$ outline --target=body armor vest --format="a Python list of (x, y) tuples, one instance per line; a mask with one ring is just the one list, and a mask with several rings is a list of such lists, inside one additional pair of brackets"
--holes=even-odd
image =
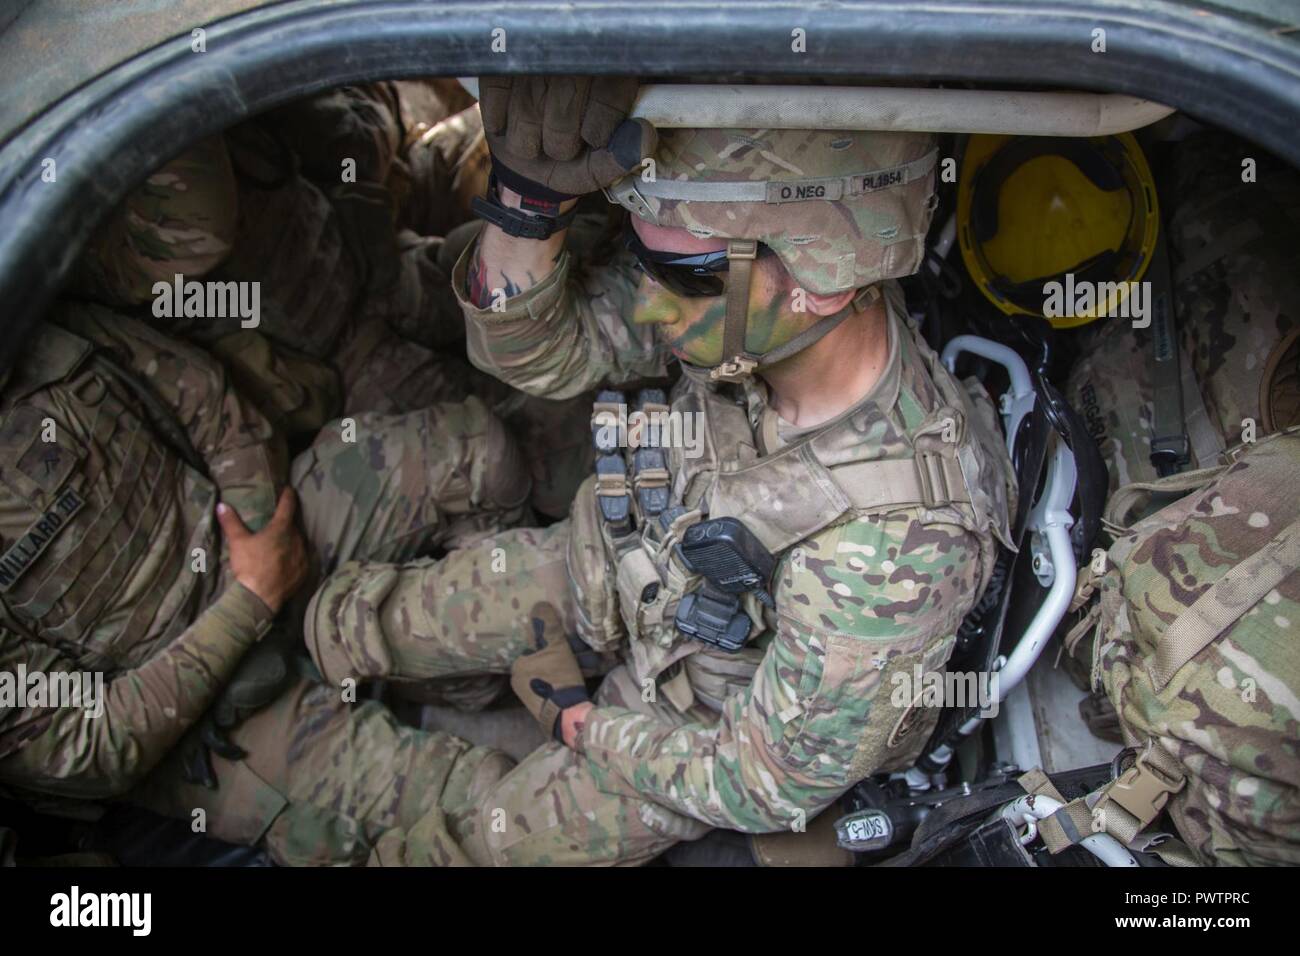
[[(0, 623), (53, 645), (83, 668), (111, 672), (139, 665), (185, 629), (218, 589), (220, 549), (213, 520), (216, 487), (156, 436), (135, 393), (97, 361), (91, 342), (51, 324), (44, 326), (28, 349), (23, 363), (13, 371), (0, 399), (0, 536)], [(194, 548), (202, 548), (211, 573), (194, 573), (190, 563)]]
[(681, 446), (667, 449), (671, 504), (685, 508), (666, 529), (661, 522), (641, 520), (637, 529), (624, 534), (602, 517), (596, 494), (611, 494), (609, 480), (588, 481), (575, 501), (568, 563), (580, 636), (596, 649), (608, 649), (628, 637), (629, 663), (638, 684), (652, 679), (680, 711), (699, 701), (717, 710), (726, 697), (749, 684), (770, 640), (775, 616), (748, 593), (743, 604), (754, 625), (748, 645), (733, 654), (685, 637), (673, 624), (682, 596), (699, 588), (703, 581), (684, 567), (676, 548), (685, 530), (703, 517), (738, 517), (783, 564), (801, 543), (828, 527), (859, 517), (910, 508), (920, 509), (921, 521), (961, 525), (982, 540), (980, 588), (985, 586), (995, 558), (994, 537), (1011, 548), (1008, 515), (1016, 489), (991, 402), (978, 385), (969, 392), (951, 375), (905, 317), (899, 288), (889, 283), (886, 293), (889, 311), (890, 357), (880, 381), (866, 398), (834, 420), (765, 455), (755, 426), (764, 402), (758, 392), (709, 385), (702, 376), (684, 375), (672, 392), (671, 413), (695, 417), (703, 436), (698, 457), (688, 457)]

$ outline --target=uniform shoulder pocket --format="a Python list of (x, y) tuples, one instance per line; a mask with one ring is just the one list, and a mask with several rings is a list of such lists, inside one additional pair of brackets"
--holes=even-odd
[(13, 408), (0, 425), (0, 479), (12, 493), (33, 507), (43, 509), (52, 504), (82, 456), (81, 444), (73, 437), (72, 431), (43, 410), (28, 403)]
[(836, 785), (848, 785), (876, 771), (896, 769), (908, 763), (938, 716), (917, 710), (921, 702), (905, 691), (918, 665), (923, 669), (941, 665), (951, 642), (916, 636), (884, 641), (817, 629), (783, 617), (770, 652), (775, 656), (778, 680), (761, 691), (767, 696), (769, 735), (776, 754), (788, 768)]

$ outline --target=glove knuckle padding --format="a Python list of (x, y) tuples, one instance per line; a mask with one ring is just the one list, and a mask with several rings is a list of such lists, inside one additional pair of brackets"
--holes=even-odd
[(590, 101), (583, 115), (582, 134), (584, 141), (594, 148), (602, 148), (608, 144), (617, 127), (625, 120), (634, 104), (639, 85), (635, 78), (598, 79), (590, 91)]
[(480, 94), (479, 102), (485, 133), (501, 135), (507, 128), (512, 90), (514, 83), (512, 77), (482, 77), (479, 82)]
[(580, 124), (586, 108), (591, 83), (588, 78), (562, 77), (552, 80), (547, 92), (543, 122), (543, 146), (545, 154), (553, 160), (568, 161), (577, 157), (584, 146), (580, 134)]
[(541, 137), (545, 90), (544, 80), (533, 77), (518, 81), (512, 88), (506, 134), (506, 151), (509, 158), (532, 160), (541, 157), (542, 141)]
[(512, 667), (511, 684), (517, 696), (539, 722), (547, 734), (553, 733), (560, 710), (587, 699), (584, 681), (578, 664), (569, 645), (560, 616), (550, 604), (540, 603), (535, 605), (530, 616), (529, 626), (533, 628), (533, 640), (538, 649), (517, 659)]
[(653, 126), (640, 120), (628, 120), (618, 127), (606, 148), (595, 150), (589, 154), (587, 177), (599, 187), (613, 183), (634, 169), (653, 151), (656, 136)]

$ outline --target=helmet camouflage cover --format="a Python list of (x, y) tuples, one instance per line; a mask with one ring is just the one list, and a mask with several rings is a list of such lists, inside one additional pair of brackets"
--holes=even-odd
[(662, 226), (684, 228), (700, 238), (756, 239), (773, 250), (801, 286), (815, 293), (829, 294), (915, 273), (922, 259), (924, 238), (934, 209), (935, 138), (929, 133), (872, 131), (661, 129), (654, 164), (610, 187), (610, 197), (643, 219)]

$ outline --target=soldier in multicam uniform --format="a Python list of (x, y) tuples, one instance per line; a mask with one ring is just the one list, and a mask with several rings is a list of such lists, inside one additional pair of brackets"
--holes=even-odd
[[(300, 643), (301, 605), (290, 596), (349, 558), (402, 561), (474, 539), (519, 520), (528, 490), (527, 472), (509, 435), (476, 399), (396, 416), (358, 415), (354, 442), (333, 425), (287, 468), (284, 443), (261, 414), (231, 387), (221, 366), (201, 350), (99, 306), (61, 304), (2, 382), (0, 393), (0, 535), (0, 669), (7, 673), (104, 672), (108, 695), (99, 718), (48, 700), (0, 708), (0, 785), (26, 798), (123, 799), (193, 821), (202, 809), (205, 833), (232, 842), (263, 843), (279, 863), (463, 862), (442, 821), (444, 812), (468, 813), (511, 764), (507, 757), (446, 735), (407, 728), (376, 702), (349, 707), (344, 691), (263, 653), (280, 627)], [(294, 519), (297, 498), (308, 548)]]
[[(482, 108), (497, 179), (484, 233), (460, 258), (453, 273), (475, 363), (528, 392), (561, 397), (665, 374), (674, 355), (685, 373), (672, 390), (671, 410), (705, 423), (700, 457), (669, 447), (666, 475), (605, 472), (582, 487), (568, 519), (540, 530), (509, 530), (434, 561), (344, 564), (315, 594), (306, 621), (309, 651), (329, 682), (512, 672), (512, 684), (554, 741), (535, 751), (486, 794), (476, 815), (448, 820), (464, 851), (478, 864), (636, 863), (716, 827), (756, 833), (798, 829), (863, 776), (910, 765), (934, 723), (934, 711), (889, 705), (894, 676), (944, 666), (958, 625), (988, 580), (1015, 487), (987, 398), (958, 384), (911, 326), (894, 279), (917, 269), (932, 208), (935, 150), (931, 136), (901, 133), (705, 130), (664, 132), (657, 154), (653, 129), (625, 119), (637, 87), (620, 80), (484, 78)], [(743, 597), (751, 638), (736, 654), (685, 636), (673, 623), (682, 603), (703, 585), (674, 547), (704, 514), (739, 518), (779, 561), (767, 608), (753, 592)], [(605, 268), (579, 270), (564, 247), (564, 225), (574, 197), (603, 187), (633, 211), (630, 250)], [(591, 705), (570, 642), (618, 657)], [(635, 524), (616, 524), (601, 505), (608, 498), (630, 502)], [(666, 486), (670, 506), (650, 508), (641, 491)], [(654, 154), (656, 177), (626, 174)]]
[[(196, 144), (152, 174), (102, 227), (77, 265), (73, 293), (116, 308), (133, 308), (152, 301), (154, 284), (175, 278), (260, 282), (263, 315), (257, 329), (240, 328), (238, 317), (171, 317), (152, 320), (168, 332), (199, 343), (223, 360), (238, 387), (282, 431), (304, 444), (332, 417), (361, 412), (396, 414), (474, 394), (505, 421), (527, 451), (534, 484), (531, 504), (540, 513), (562, 517), (589, 465), (589, 448), (577, 437), (569, 443), (542, 442), (537, 433), (559, 417), (587, 416), (587, 402), (532, 399), (472, 367), (464, 358), (464, 325), (448, 280), (455, 254), (467, 237), (470, 197), (485, 190), (487, 155), (477, 108), (457, 82), (436, 80), (387, 83), (338, 89), (286, 107)], [(454, 230), (460, 235), (446, 244), (443, 235)]]
[[(376, 703), (348, 706), (344, 687), (330, 686), (281, 651), (301, 639), (302, 602), (289, 600), (348, 559), (400, 561), (461, 544), (520, 521), (530, 485), (528, 470), (507, 430), (482, 402), (434, 375), (406, 391), (393, 368), (370, 373), (375, 395), (351, 394), (356, 421), (330, 425), (289, 467), (283, 434), (267, 418), (302, 431), (329, 406), (311, 390), (327, 380), (307, 374), (330, 347), (312, 343), (312, 326), (356, 340), (347, 308), (360, 284), (358, 260), (344, 254), (345, 229), (322, 192), (301, 176), (282, 177), (258, 150), (243, 148), (244, 129), (230, 151), (219, 138), (201, 143), (149, 179), (112, 219), (81, 265), (77, 291), (122, 307), (147, 301), (154, 281), (209, 275), (243, 257), (232, 278), (263, 278), (274, 306), (264, 330), (245, 334), (213, 321), (168, 327), (212, 347), (230, 371), (199, 348), (99, 304), (62, 302), (0, 385), (0, 546), (0, 669), (9, 674), (100, 671), (109, 686), (102, 718), (39, 703), (0, 709), (0, 784), (24, 798), (123, 799), (193, 821), (202, 809), (206, 833), (229, 841), (264, 845), (279, 863), (456, 862), (465, 859), (444, 828), (443, 812), (471, 813), (486, 787), (510, 768), (509, 758), (450, 736), (407, 728)], [(290, 218), (274, 225), (295, 239), (259, 261), (268, 206)], [(372, 126), (360, 122), (361, 134), (344, 147), (362, 156)], [(230, 155), (261, 185), (235, 184)], [(432, 354), (386, 338), (390, 355)], [(482, 703), (484, 681), (464, 685), (466, 702)], [(343, 95), (349, 109), (381, 94)], [(248, 402), (238, 386), (248, 382), (262, 402)], [(265, 369), (237, 359), (269, 356)]]
[[(245, 392), (277, 420), (293, 426), (303, 421), (307, 438), (339, 411), (405, 411), (423, 402), (456, 398), (470, 385), (492, 382), (450, 356), (433, 351), (459, 323), (458, 309), (436, 257), (442, 241), (427, 226), (453, 226), (468, 218), (468, 203), (455, 212), (448, 201), (458, 173), (473, 181), (485, 155), (476, 109), (446, 117), (454, 98), (443, 94), (447, 107), (422, 83), (383, 84), (332, 91), (196, 144), (151, 175), (97, 233), (78, 265), (72, 285), (77, 294), (117, 308), (129, 308), (153, 301), (155, 282), (172, 283), (174, 276), (260, 282), (263, 300), (259, 326), (241, 329), (237, 317), (161, 317), (162, 328), (206, 345), (230, 365)], [(433, 217), (430, 191), (444, 197), (441, 215)], [(405, 335), (418, 328), (423, 348), (412, 348)], [(439, 313), (457, 321), (429, 321)]]

